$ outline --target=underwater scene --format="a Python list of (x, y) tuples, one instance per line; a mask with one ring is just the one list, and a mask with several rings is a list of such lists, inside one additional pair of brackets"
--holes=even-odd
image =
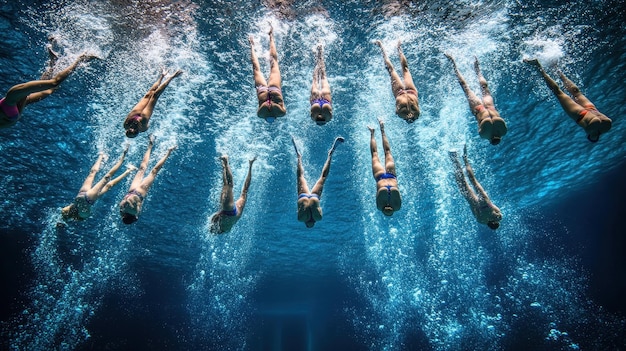
[(626, 350), (626, 127), (626, 7), (624, 1), (359, 0), (299, 1), (89, 0), (1, 1), (0, 6), (0, 257), (0, 350)]

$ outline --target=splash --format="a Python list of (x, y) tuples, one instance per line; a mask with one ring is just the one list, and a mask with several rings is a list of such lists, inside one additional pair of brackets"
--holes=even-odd
[[(92, 218), (88, 221), (59, 226), (60, 219), (58, 209), (50, 210), (47, 218), (43, 220), (44, 228), (32, 253), (32, 259), (37, 275), (29, 296), (32, 302), (16, 321), (17, 329), (12, 334), (11, 347), (15, 349), (51, 349), (72, 350), (91, 336), (86, 324), (98, 311), (104, 294), (117, 287), (129, 294), (137, 293), (128, 282), (133, 278), (124, 273), (129, 256), (127, 239), (118, 226), (119, 221), (114, 210), (103, 218)], [(101, 75), (100, 84), (91, 84), (91, 94), (85, 94), (86, 99), (95, 94), (95, 100), (105, 102), (92, 104), (93, 113), (89, 117), (97, 127), (90, 136), (91, 129), (76, 131), (81, 140), (93, 140), (93, 152), (115, 149), (124, 139), (122, 123), (124, 117), (136, 102), (137, 82), (144, 82), (148, 72), (157, 74), (161, 66), (168, 66), (190, 71), (207, 68), (198, 52), (193, 23), (186, 22), (184, 36), (174, 37), (162, 27), (155, 27), (129, 51), (119, 50), (117, 39), (119, 29), (109, 19), (115, 16), (106, 5), (74, 2), (65, 6), (50, 4), (49, 12), (33, 13), (32, 24), (36, 25), (47, 18), (53, 26), (49, 31), (63, 51), (63, 60), (69, 60), (85, 51), (98, 54), (106, 70)], [(170, 112), (164, 117), (158, 116), (160, 111), (156, 111), (151, 131), (158, 135), (158, 148), (166, 148), (183, 140), (194, 140), (198, 137), (181, 132), (181, 127), (197, 121), (186, 104), (193, 104), (200, 99), (187, 92), (196, 90), (208, 77), (203, 74), (188, 74), (188, 78), (173, 82), (159, 102), (157, 109), (163, 108)], [(131, 148), (129, 156), (143, 154), (144, 146)], [(93, 228), (94, 221), (109, 223)], [(82, 178), (71, 181), (79, 185)], [(190, 65), (190, 61), (194, 61), (194, 69)], [(145, 84), (146, 91), (151, 84)], [(82, 173), (74, 177), (84, 177)], [(67, 253), (64, 248), (71, 247)]]
[(548, 65), (555, 65), (564, 55), (561, 40), (542, 37), (536, 37), (531, 39), (524, 41), (525, 48), (522, 49), (522, 56), (529, 59), (536, 58), (543, 64)]
[[(585, 310), (588, 303), (581, 295), (585, 279), (577, 279), (576, 264), (563, 258), (532, 265), (533, 250), (522, 243), (532, 235), (507, 199), (489, 190), (498, 188), (484, 148), (467, 135), (476, 134), (476, 123), (471, 114), (465, 98), (445, 60), (437, 60), (448, 75), (438, 79), (438, 89), (429, 91), (430, 95), (445, 96), (445, 99), (432, 98), (421, 103), (422, 115), (416, 123), (420, 129), (408, 128), (394, 113), (394, 101), (381, 58), (373, 58), (365, 66), (382, 68), (368, 71), (361, 85), (367, 87), (358, 100), (368, 101), (367, 107), (359, 110), (352, 122), (353, 140), (360, 140), (354, 148), (358, 164), (370, 163), (365, 134), (367, 124), (376, 125), (373, 116), (382, 116), (391, 145), (403, 199), (420, 199), (414, 203), (404, 204), (402, 211), (412, 210), (400, 218), (384, 218), (374, 207), (371, 173), (361, 168), (351, 175), (356, 183), (365, 185), (360, 193), (361, 220), (364, 224), (363, 243), (370, 266), (359, 271), (344, 263), (343, 269), (359, 294), (367, 299), (370, 306), (359, 311), (348, 308), (362, 343), (373, 349), (390, 349), (431, 348), (435, 350), (500, 349), (507, 345), (508, 335), (517, 325), (517, 319), (539, 312), (542, 322), (538, 327), (549, 342), (573, 349), (577, 348), (578, 342), (567, 330), (572, 327), (567, 323), (578, 311)], [(437, 43), (438, 55), (448, 51), (458, 58), (459, 66), (472, 86), (479, 92), (472, 65), (475, 56), (496, 59), (508, 50), (506, 9), (497, 9), (462, 28), (450, 29), (446, 40)], [(483, 185), (503, 210), (505, 218), (497, 234), (477, 224), (453, 180), (453, 167), (447, 156), (448, 151), (461, 148), (468, 144), (472, 161)], [(421, 28), (419, 37), (403, 29), (412, 27), (405, 17), (393, 17), (373, 30), (375, 38), (382, 40), (388, 54), (394, 52), (396, 42), (400, 37), (411, 70), (419, 73), (412, 75), (419, 91), (423, 85), (416, 60), (411, 41), (428, 42), (428, 33), (439, 35), (441, 28)], [(537, 288), (524, 288), (524, 279), (517, 279), (515, 273), (504, 287), (494, 284), (500, 255), (516, 257), (500, 269), (523, 271), (537, 283), (563, 293), (562, 299), (550, 299), (551, 308), (543, 309), (545, 301), (520, 301)], [(502, 74), (486, 64), (484, 70), (496, 99)], [(535, 41), (526, 44), (540, 44), (545, 56), (558, 57), (557, 43), (553, 41)], [(433, 211), (433, 220), (418, 215), (426, 210)], [(379, 99), (368, 99), (375, 90)]]

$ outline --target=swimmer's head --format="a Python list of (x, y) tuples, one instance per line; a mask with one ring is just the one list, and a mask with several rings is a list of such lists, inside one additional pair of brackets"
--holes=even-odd
[(307, 221), (306, 220), (305, 224), (307, 228), (313, 228), (316, 222), (312, 217)]
[(134, 127), (131, 127), (126, 130), (126, 136), (129, 138), (135, 138), (139, 133), (138, 128)]
[(590, 142), (595, 143), (599, 141), (599, 137), (600, 135), (598, 134), (594, 136), (596, 137), (592, 137), (592, 136), (590, 133), (589, 135), (588, 133), (587, 138)]
[(139, 133), (141, 116), (140, 115), (136, 115), (132, 117), (125, 123), (126, 131), (126, 136), (130, 138), (132, 138), (136, 137)]
[(408, 103), (410, 104), (403, 105), (398, 108), (396, 108), (396, 114), (406, 121), (408, 123), (412, 123), (416, 121), (419, 117), (420, 115), (420, 111), (416, 104)]
[(495, 221), (488, 221), (487, 224), (488, 227), (494, 230), (498, 229), (500, 225), (499, 222)]
[(491, 138), (490, 143), (493, 145), (498, 145), (500, 142), (501, 141), (501, 137), (497, 137), (495, 136)]
[(315, 120), (316, 124), (320, 126), (326, 125), (327, 121), (323, 116), (319, 115)]
[(383, 214), (385, 214), (387, 216), (392, 216), (394, 212), (394, 210), (391, 206), (387, 205), (388, 206), (384, 206), (382, 210)]
[(220, 214), (216, 214), (211, 217), (211, 224), (209, 229), (211, 233), (215, 234), (219, 234), (223, 233), (220, 226), (221, 216)]
[(327, 122), (323, 115), (322, 114), (318, 114), (314, 115), (312, 113), (311, 118), (317, 125), (321, 126), (326, 124)]
[(276, 120), (275, 119), (274, 117), (266, 117), (265, 120), (269, 123), (271, 124), (272, 123)]
[(122, 220), (124, 224), (131, 224), (138, 220), (137, 216), (127, 213), (122, 213)]
[(84, 219), (79, 216), (79, 214), (78, 210), (74, 203), (65, 207), (61, 210), (63, 220), (73, 219), (76, 220), (82, 220)]

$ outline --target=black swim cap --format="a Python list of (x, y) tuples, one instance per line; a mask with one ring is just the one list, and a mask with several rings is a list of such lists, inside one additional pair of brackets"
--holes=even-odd
[(123, 215), (122, 213), (122, 219), (123, 223), (127, 224), (131, 224), (138, 220), (138, 218), (134, 215), (128, 213), (124, 213)]
[(490, 220), (487, 224), (489, 228), (493, 229), (494, 230), (498, 229), (499, 227), (499, 222), (491, 221)]

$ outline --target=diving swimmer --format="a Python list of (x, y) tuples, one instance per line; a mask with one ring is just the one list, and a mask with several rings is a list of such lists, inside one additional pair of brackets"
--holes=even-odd
[(378, 156), (377, 145), (374, 137), (375, 129), (368, 126), (370, 133), (370, 147), (372, 159), (372, 170), (374, 178), (376, 181), (377, 190), (376, 195), (376, 202), (377, 208), (387, 216), (392, 216), (394, 212), (400, 210), (401, 206), (401, 197), (398, 185), (394, 160), (392, 156), (389, 142), (385, 133), (383, 121), (379, 119), (379, 125), (381, 130), (385, 164), (383, 166)]
[(267, 81), (261, 72), (259, 62), (255, 51), (255, 47), (253, 37), (249, 35), (249, 41), (251, 49), (251, 59), (253, 67), (253, 72), (255, 85), (258, 101), (258, 108), (257, 113), (258, 117), (263, 118), (270, 124), (278, 117), (282, 117), (286, 115), (286, 110), (281, 89), (281, 76), (278, 63), (278, 57), (273, 33), (273, 29), (270, 23), (269, 39), (270, 51), (270, 73)]
[(167, 71), (164, 70), (160, 73), (159, 77), (144, 96), (132, 109), (125, 119), (124, 123), (124, 127), (126, 131), (126, 136), (132, 138), (136, 137), (140, 132), (145, 132), (149, 127), (149, 122), (156, 104), (160, 96), (171, 81), (174, 78), (183, 73), (182, 70), (177, 70), (161, 84), (163, 78), (167, 75)]
[(256, 159), (255, 157), (249, 161), (248, 172), (239, 199), (235, 201), (233, 193), (233, 176), (228, 161), (228, 156), (224, 155), (220, 158), (222, 165), (222, 173), (223, 185), (220, 200), (220, 210), (212, 215), (210, 230), (212, 233), (219, 234), (229, 232), (236, 222), (241, 218), (246, 204), (248, 191), (251, 181), (251, 174), (252, 166)]
[(100, 153), (97, 160), (91, 169), (89, 174), (81, 187), (72, 204), (67, 206), (62, 209), (62, 215), (64, 220), (70, 219), (79, 220), (83, 220), (89, 217), (91, 213), (91, 208), (99, 198), (133, 171), (138, 169), (132, 165), (125, 171), (115, 179), (111, 179), (121, 166), (128, 151), (128, 144), (117, 163), (108, 171), (104, 177), (93, 186), (94, 179), (101, 166), (102, 162), (106, 160), (106, 154)]
[(306, 227), (311, 228), (322, 219), (322, 210), (320, 203), (323, 187), (329, 173), (332, 156), (338, 144), (344, 142), (344, 137), (336, 137), (330, 149), (329, 149), (327, 158), (322, 170), (320, 177), (310, 191), (304, 176), (304, 170), (302, 164), (302, 156), (297, 147), (293, 136), (292, 141), (297, 157), (297, 191), (298, 195), (297, 204), (297, 220), (305, 223)]
[(608, 132), (611, 128), (612, 124), (612, 120), (600, 112), (592, 102), (583, 95), (578, 87), (559, 70), (557, 70), (560, 77), (566, 89), (573, 97), (573, 99), (563, 92), (556, 83), (545, 71), (537, 59), (524, 59), (524, 62), (537, 67), (548, 87), (558, 99), (560, 104), (567, 115), (575, 121), (580, 127), (584, 129), (590, 142), (597, 142), (601, 134)]
[(478, 59), (475, 56), (474, 68), (480, 84), (482, 95), (482, 101), (477, 96), (468, 86), (464, 78), (458, 69), (455, 61), (449, 53), (443, 54), (448, 58), (453, 65), (455, 73), (468, 101), (470, 109), (477, 121), (478, 125), (478, 131), (481, 138), (489, 140), (492, 145), (496, 145), (500, 143), (501, 139), (507, 132), (507, 127), (505, 121), (501, 118), (499, 113), (495, 108), (494, 101), (490, 91), (486, 80), (480, 71)]
[(420, 110), (419, 106), (418, 93), (417, 89), (413, 81), (412, 76), (409, 70), (407, 60), (401, 48), (401, 42), (398, 40), (397, 48), (400, 60), (403, 76), (403, 80), (395, 70), (384, 49), (381, 41), (377, 39), (376, 43), (381, 49), (385, 65), (391, 79), (391, 85), (392, 91), (396, 100), (396, 114), (407, 122), (412, 123), (418, 119), (420, 115)]
[(127, 224), (131, 224), (138, 220), (138, 217), (142, 209), (143, 202), (158, 173), (173, 150), (177, 148), (177, 146), (170, 147), (165, 154), (157, 163), (153, 168), (147, 177), (144, 177), (150, 158), (151, 151), (154, 144), (155, 138), (152, 134), (149, 137), (149, 143), (138, 171), (134, 177), (129, 190), (120, 203), (120, 213), (123, 223)]
[(475, 193), (466, 180), (456, 151), (450, 151), (449, 155), (455, 167), (455, 179), (460, 191), (470, 206), (472, 212), (479, 223), (485, 224), (490, 228), (495, 230), (499, 227), (502, 216), (500, 209), (492, 203), (486, 192), (475, 177), (473, 170), (468, 161), (467, 154), (467, 148), (465, 145), (463, 154), (463, 158), (466, 168), (467, 175), (469, 179), (476, 191)]
[(319, 125), (323, 125), (331, 120), (333, 111), (332, 106), (332, 100), (330, 86), (326, 74), (326, 70), (323, 55), (323, 48), (322, 44), (317, 46), (316, 64), (313, 73), (313, 77), (310, 98), (310, 109), (311, 119)]
[(53, 76), (53, 71), (58, 60), (58, 54), (54, 51), (52, 47), (55, 42), (54, 37), (50, 37), (51, 42), (47, 47), (49, 56), (48, 67), (42, 75), (39, 80), (31, 81), (15, 85), (9, 89), (5, 97), (0, 99), (0, 128), (5, 128), (13, 126), (19, 120), (24, 109), (29, 104), (43, 100), (53, 93), (60, 85), (78, 66), (81, 62), (88, 62), (98, 57), (97, 56), (85, 53), (81, 54), (70, 66)]

